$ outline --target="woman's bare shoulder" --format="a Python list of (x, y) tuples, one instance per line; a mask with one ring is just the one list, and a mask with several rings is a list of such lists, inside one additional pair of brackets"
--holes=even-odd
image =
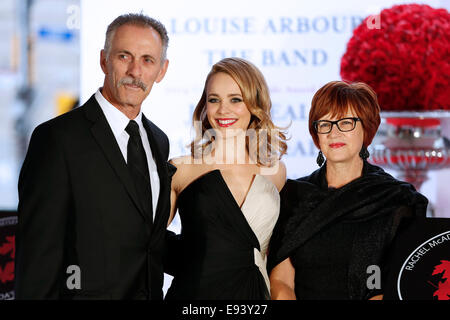
[(193, 163), (193, 159), (191, 155), (185, 155), (181, 156), (175, 157), (169, 160), (169, 162), (178, 168), (186, 164)]
[(172, 179), (172, 190), (173, 188), (178, 195), (187, 186), (202, 175), (211, 170), (208, 165), (201, 162), (195, 161), (191, 155), (187, 155), (185, 156), (178, 157), (170, 160), (170, 163), (176, 166), (177, 170), (175, 174)]
[(286, 166), (283, 161), (279, 160), (274, 166), (270, 167), (262, 167), (260, 170), (260, 174), (271, 180), (273, 184), (277, 187), (277, 188), (279, 192), (283, 188), (286, 181)]

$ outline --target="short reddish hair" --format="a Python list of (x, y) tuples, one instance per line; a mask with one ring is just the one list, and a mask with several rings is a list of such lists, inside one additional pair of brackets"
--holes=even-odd
[(324, 116), (330, 113), (332, 117), (339, 118), (345, 116), (349, 108), (354, 111), (361, 120), (364, 132), (364, 137), (363, 146), (366, 147), (372, 142), (380, 123), (380, 109), (376, 94), (370, 86), (361, 82), (349, 83), (342, 81), (332, 81), (320, 88), (315, 94), (312, 100), (309, 116), (309, 130), (315, 145), (320, 149), (318, 135), (314, 127), (313, 122), (319, 120)]

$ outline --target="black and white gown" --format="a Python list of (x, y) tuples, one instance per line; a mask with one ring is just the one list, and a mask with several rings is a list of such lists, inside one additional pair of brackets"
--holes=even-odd
[(243, 204), (239, 207), (225, 181), (220, 170), (213, 170), (198, 178), (184, 189), (178, 197), (178, 206), (182, 228), (176, 257), (177, 263), (172, 284), (167, 293), (166, 298), (178, 300), (197, 299), (219, 300), (228, 299), (255, 300), (270, 299), (270, 287), (266, 266), (268, 246), (272, 232), (278, 218), (280, 201), (279, 193), (275, 185), (268, 179), (261, 175), (255, 175)]

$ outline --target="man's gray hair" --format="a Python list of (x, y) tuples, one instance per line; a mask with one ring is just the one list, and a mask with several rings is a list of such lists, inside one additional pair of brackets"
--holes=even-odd
[(138, 14), (132, 13), (122, 15), (118, 16), (108, 27), (106, 33), (104, 48), (107, 57), (108, 59), (111, 47), (111, 42), (115, 32), (120, 26), (127, 25), (133, 25), (143, 27), (149, 27), (157, 31), (160, 36), (162, 42), (162, 46), (161, 63), (163, 63), (166, 59), (168, 44), (169, 40), (166, 28), (162, 23), (157, 20), (150, 17), (141, 13)]

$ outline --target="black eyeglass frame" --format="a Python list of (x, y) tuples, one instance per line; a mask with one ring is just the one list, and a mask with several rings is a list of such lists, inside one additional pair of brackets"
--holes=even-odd
[[(313, 125), (315, 129), (316, 133), (321, 134), (327, 134), (331, 132), (334, 124), (335, 124), (339, 131), (344, 132), (348, 132), (353, 131), (356, 127), (357, 120), (362, 122), (362, 120), (360, 118), (356, 117), (346, 117), (348, 118), (343, 118), (335, 121), (325, 120), (319, 120), (313, 121)], [(340, 128), (338, 123), (343, 120), (353, 120), (353, 122), (354, 124), (352, 129), (348, 130), (343, 130)], [(322, 122), (332, 123), (329, 131), (325, 132), (319, 132), (318, 129), (318, 125)]]

